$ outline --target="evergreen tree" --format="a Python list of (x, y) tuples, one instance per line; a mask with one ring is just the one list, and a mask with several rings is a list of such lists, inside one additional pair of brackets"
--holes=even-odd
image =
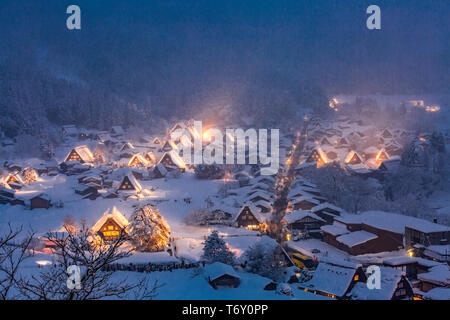
[(149, 204), (145, 206), (139, 206), (135, 211), (131, 219), (129, 229), (130, 227), (130, 235), (131, 241), (137, 250), (147, 252), (162, 251), (168, 246), (168, 242), (170, 235), (170, 229), (164, 218), (160, 215), (157, 207)]
[(235, 260), (235, 255), (228, 247), (224, 240), (220, 238), (218, 233), (215, 229), (208, 237), (205, 241), (203, 251), (202, 259), (210, 263), (219, 262), (227, 264), (233, 264)]

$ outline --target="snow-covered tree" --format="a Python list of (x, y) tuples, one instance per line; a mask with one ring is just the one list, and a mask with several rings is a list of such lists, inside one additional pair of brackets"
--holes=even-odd
[(219, 236), (218, 231), (214, 230), (210, 234), (205, 241), (203, 250), (202, 259), (203, 260), (209, 263), (219, 262), (227, 264), (234, 264), (235, 260), (235, 256), (233, 252), (229, 248), (226, 242)]
[(252, 246), (245, 252), (244, 257), (246, 263), (245, 268), (247, 272), (255, 273), (273, 280), (278, 281), (282, 279), (284, 269), (283, 265), (277, 257), (276, 247), (269, 247), (265, 246), (260, 242), (259, 242)]
[(131, 219), (129, 227), (131, 241), (137, 250), (145, 252), (161, 251), (168, 247), (168, 243), (170, 235), (170, 228), (165, 219), (161, 216), (157, 207), (153, 205), (149, 204), (145, 206), (139, 206), (135, 211)]

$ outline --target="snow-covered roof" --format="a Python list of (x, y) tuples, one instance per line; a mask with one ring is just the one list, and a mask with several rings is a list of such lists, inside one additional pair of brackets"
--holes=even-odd
[(260, 197), (264, 199), (269, 202), (271, 201), (271, 195), (266, 192), (263, 191), (259, 191), (252, 194), (246, 199), (251, 200), (252, 200), (258, 197)]
[[(127, 177), (130, 182), (134, 188), (138, 193), (142, 191), (142, 189), (143, 189), (141, 185), (136, 178), (132, 173), (129, 173), (125, 175), (117, 186), (118, 188), (122, 184), (125, 178)], [(125, 190), (120, 190), (121, 191), (127, 191)], [(120, 191), (118, 190), (116, 190), (116, 191)]]
[(285, 220), (287, 224), (291, 224), (301, 220), (305, 218), (305, 217), (309, 217), (314, 219), (325, 223), (326, 221), (321, 218), (315, 214), (309, 211), (301, 210), (295, 210), (297, 211), (290, 212), (285, 215), (283, 219)]
[(112, 209), (108, 209), (103, 215), (95, 224), (91, 229), (95, 232), (98, 232), (108, 219), (113, 219), (122, 229), (126, 228), (129, 224), (129, 222), (125, 216), (114, 206)]
[(297, 198), (292, 201), (292, 204), (296, 204), (301, 202), (303, 201), (307, 201), (309, 202), (317, 205), (320, 204), (320, 201), (316, 199), (315, 199), (311, 196), (312, 197), (307, 196), (303, 196), (298, 198)]
[(266, 220), (265, 216), (261, 213), (259, 208), (252, 204), (247, 203), (243, 205), (239, 211), (235, 216), (233, 220), (233, 221), (237, 221), (238, 218), (246, 207), (248, 207), (251, 212), (258, 221), (260, 223), (264, 223)]
[(94, 162), (94, 157), (92, 153), (89, 148), (85, 145), (81, 146), (79, 146), (74, 148), (70, 153), (69, 151), (68, 157), (67, 155), (65, 162), (72, 151), (75, 151), (80, 157), (82, 161), (87, 162)]
[(428, 270), (430, 271), (426, 273), (422, 273), (417, 275), (418, 279), (423, 281), (430, 282), (436, 284), (440, 286), (450, 286), (450, 267), (446, 264), (440, 264), (438, 265), (433, 267)]
[(450, 288), (439, 287), (435, 287), (437, 288), (434, 288), (425, 293), (423, 296), (424, 299), (439, 300), (450, 300)]
[(348, 295), (353, 299), (360, 300), (389, 300), (393, 297), (394, 293), (397, 288), (399, 283), (406, 274), (402, 271), (391, 268), (385, 267), (380, 266), (380, 270), (381, 282), (380, 289), (369, 289), (366, 283), (360, 282), (356, 283)]
[(316, 206), (311, 209), (312, 212), (317, 212), (325, 209), (329, 209), (340, 212), (341, 213), (345, 211), (343, 209), (336, 206), (328, 202), (324, 202)]
[(358, 231), (352, 232), (345, 234), (344, 234), (336, 238), (337, 241), (346, 245), (349, 247), (352, 247), (366, 242), (377, 238), (378, 236), (369, 232), (362, 230)]
[(185, 168), (186, 165), (182, 159), (175, 150), (170, 150), (172, 151), (166, 152), (164, 154), (159, 161), (159, 164), (166, 156), (170, 157), (172, 161), (177, 167), (181, 168)]
[(405, 265), (410, 264), (418, 264), (422, 266), (428, 267), (432, 267), (438, 265), (439, 265), (439, 263), (435, 261), (430, 260), (417, 257), (402, 256), (400, 257), (396, 257), (390, 258), (383, 260), (383, 264), (394, 267), (397, 266)]
[(338, 236), (350, 233), (350, 231), (346, 228), (343, 226), (335, 224), (331, 225), (325, 225), (321, 227), (321, 230), (325, 232), (334, 236)]
[(339, 297), (344, 296), (348, 289), (352, 281), (355, 274), (356, 269), (347, 267), (330, 264), (323, 261), (320, 261), (313, 275), (312, 279), (306, 282), (298, 284), (304, 288), (311, 290), (316, 290), (324, 292), (329, 294), (333, 294)]
[(134, 155), (129, 159), (128, 166), (131, 166), (134, 161), (136, 160), (144, 166), (149, 164), (149, 163), (145, 157), (139, 153), (138, 153)]
[(347, 215), (334, 218), (338, 221), (345, 223), (351, 223), (356, 224), (363, 223), (377, 228), (402, 234), (405, 232), (405, 227), (409, 227), (426, 233), (435, 232), (450, 231), (449, 227), (443, 225), (437, 224), (421, 219), (409, 216), (381, 211), (367, 211), (357, 215)]
[(215, 262), (204, 267), (204, 274), (212, 281), (222, 276), (223, 275), (229, 275), (236, 278), (240, 278), (236, 271), (234, 270), (232, 266), (223, 263), (217, 262)]

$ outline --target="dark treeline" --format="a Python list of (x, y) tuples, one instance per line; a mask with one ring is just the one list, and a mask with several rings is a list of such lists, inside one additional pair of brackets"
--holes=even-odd
[[(240, 118), (251, 117), (263, 126), (296, 117), (305, 106), (321, 112), (326, 109), (327, 95), (337, 93), (448, 93), (449, 74), (448, 22), (448, 1), (434, 1), (432, 6), (420, 1), (379, 1), (383, 14), (383, 31), (370, 33), (365, 27), (367, 1), (344, 2), (340, 1), (232, 1), (180, 0), (162, 1), (18, 0), (0, 2), (0, 88), (1, 128), (9, 135), (24, 133), (35, 135), (50, 125), (73, 124), (102, 129), (115, 124), (128, 125), (145, 125), (149, 120), (193, 117)], [(65, 26), (67, 5), (78, 4), (82, 10), (82, 31), (68, 31)]]

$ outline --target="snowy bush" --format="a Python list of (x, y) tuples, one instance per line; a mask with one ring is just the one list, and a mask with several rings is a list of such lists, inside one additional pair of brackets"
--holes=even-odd
[(225, 241), (221, 238), (220, 238), (218, 233), (215, 229), (207, 238), (204, 243), (203, 254), (201, 259), (209, 263), (219, 262), (231, 265), (235, 263), (235, 256), (233, 252), (229, 248)]
[(279, 284), (277, 289), (277, 293), (283, 295), (292, 296), (294, 295), (293, 292), (292, 288), (286, 283), (283, 283)]
[(267, 247), (262, 243), (258, 242), (247, 250), (244, 255), (245, 263), (245, 268), (247, 272), (258, 274), (264, 277), (270, 278), (275, 281), (280, 281), (282, 278), (284, 269), (282, 265), (277, 257), (276, 247)]

